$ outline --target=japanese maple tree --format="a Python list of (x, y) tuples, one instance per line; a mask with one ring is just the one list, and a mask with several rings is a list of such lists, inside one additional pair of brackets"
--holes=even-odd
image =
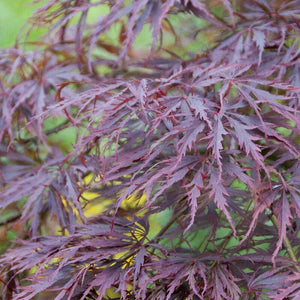
[[(19, 237), (7, 245), (0, 259), (0, 283), (3, 299), (195, 299), (300, 299), (299, 231), (300, 221), (300, 1), (166, 0), (100, 1), (83, 0), (39, 1), (41, 5), (29, 21), (26, 42), (16, 42), (15, 46), (0, 52), (1, 117), (0, 122), (0, 181), (1, 237), (6, 240), (5, 231), (14, 230)], [(30, 31), (39, 29), (46, 33), (40, 41), (30, 41)]]

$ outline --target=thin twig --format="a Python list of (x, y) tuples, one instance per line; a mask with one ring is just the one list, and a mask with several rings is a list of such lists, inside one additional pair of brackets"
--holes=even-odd
[(6, 220), (0, 221), (0, 226), (4, 226), (8, 224), (9, 223), (11, 223), (17, 220), (21, 217), (21, 214), (15, 214), (17, 215), (13, 215), (7, 218)]
[[(70, 122), (67, 118), (63, 123), (59, 124), (58, 126), (48, 130), (44, 131), (43, 133), (48, 136), (49, 135), (56, 133), (57, 133), (63, 129)], [(22, 140), (23, 143), (36, 142), (38, 139), (38, 137), (34, 136), (29, 138), (23, 139)]]
[[(298, 261), (292, 246), (291, 245), (290, 241), (286, 235), (283, 239), (283, 243), (286, 249), (288, 254), (292, 260), (297, 264), (295, 265), (294, 266), (296, 271), (299, 272), (300, 272), (299, 262)], [(279, 228), (276, 216), (272, 213), (268, 215), (269, 217), (269, 218), (276, 229), (278, 230)]]

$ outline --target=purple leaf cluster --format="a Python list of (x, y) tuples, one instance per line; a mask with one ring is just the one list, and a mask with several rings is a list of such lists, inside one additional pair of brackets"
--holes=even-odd
[[(19, 238), (0, 257), (0, 286), (4, 299), (194, 299), (298, 299), (300, 295), (300, 238), (300, 1), (229, 0), (136, 0), (132, 1), (48, 0), (36, 11), (28, 23), (33, 28), (47, 28), (47, 33), (40, 42), (17, 45), (0, 51), (0, 155), (0, 208), (3, 214), (0, 225), (10, 229), (18, 223), (22, 228)], [(98, 213), (89, 218), (85, 212), (89, 206), (102, 207)], [(72, 132), (76, 133), (66, 148), (58, 138), (61, 133), (64, 140)], [(94, 11), (99, 13), (93, 23), (89, 15)]]

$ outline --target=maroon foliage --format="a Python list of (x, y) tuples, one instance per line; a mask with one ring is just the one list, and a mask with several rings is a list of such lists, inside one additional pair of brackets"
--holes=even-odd
[[(30, 19), (31, 25), (50, 29), (45, 38), (30, 51), (22, 51), (20, 45), (0, 52), (1, 103), (0, 136), (1, 211), (18, 214), (13, 224), (23, 224), (22, 236), (0, 257), (2, 290), (5, 299), (48, 299), (87, 299), (290, 299), (300, 297), (299, 233), (300, 203), (300, 1), (230, 1), (224, 0), (200, 1), (194, 0), (186, 1), (139, 0), (131, 1), (48, 0)], [(77, 133), (68, 148), (53, 140), (50, 136), (67, 131)], [(90, 24), (88, 13), (100, 6), (106, 13)], [(86, 206), (101, 205), (101, 211), (90, 219), (86, 214)], [(60, 233), (43, 230), (45, 221), (59, 228)], [(144, 36), (147, 44), (141, 47), (137, 39)], [(88, 193), (93, 193), (93, 199), (87, 197)], [(54, 119), (55, 125), (48, 127)]]

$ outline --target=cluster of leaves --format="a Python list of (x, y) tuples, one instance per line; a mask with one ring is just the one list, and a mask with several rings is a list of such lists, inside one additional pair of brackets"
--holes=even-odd
[[(300, 297), (299, 235), (300, 197), (300, 1), (186, 0), (137, 0), (131, 1), (49, 0), (35, 13), (30, 21), (33, 27), (46, 27), (49, 31), (42, 41), (25, 48), (18, 45), (0, 52), (1, 105), (0, 134), (1, 171), (0, 192), (1, 225), (8, 230), (21, 223), (19, 238), (0, 258), (2, 295), (7, 299), (101, 299), (288, 299)], [(91, 218), (87, 217), (86, 207), (97, 204), (101, 209)], [(99, 15), (95, 21), (90, 13), (100, 8)], [(72, 135), (71, 142), (64, 144), (67, 135)]]

